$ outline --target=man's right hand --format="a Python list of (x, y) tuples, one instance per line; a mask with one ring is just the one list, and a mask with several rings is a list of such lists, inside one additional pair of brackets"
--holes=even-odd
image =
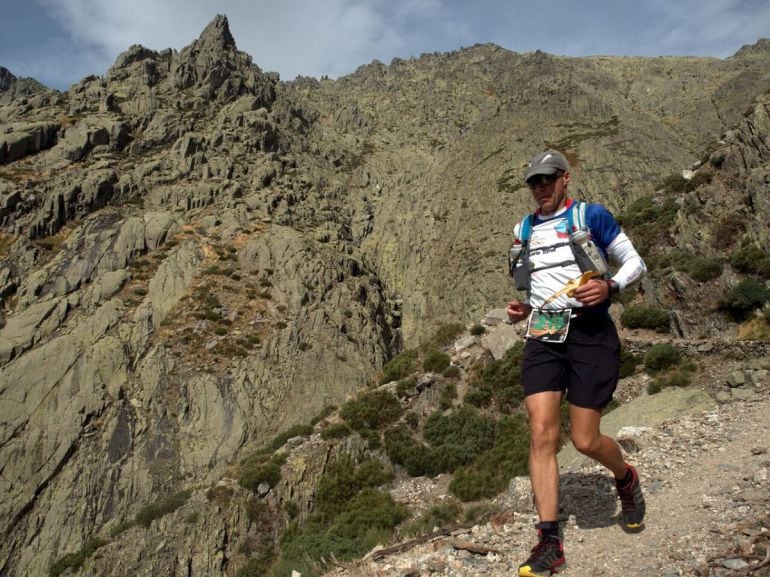
[(529, 304), (523, 303), (517, 300), (508, 302), (507, 313), (511, 322), (513, 323), (517, 323), (527, 318), (533, 309)]

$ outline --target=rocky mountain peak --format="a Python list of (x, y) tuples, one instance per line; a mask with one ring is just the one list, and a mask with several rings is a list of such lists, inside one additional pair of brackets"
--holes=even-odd
[(16, 79), (14, 75), (7, 69), (0, 66), (0, 91), (7, 91), (11, 86)]
[(231, 50), (235, 50), (236, 46), (235, 41), (230, 31), (227, 17), (223, 15), (217, 15), (206, 27), (201, 34), (196, 43), (196, 47), (200, 50), (218, 51)]
[(770, 53), (770, 39), (766, 38), (760, 38), (756, 43), (752, 44), (748, 44), (741, 47), (735, 55), (736, 57), (745, 56), (751, 54), (765, 54)]

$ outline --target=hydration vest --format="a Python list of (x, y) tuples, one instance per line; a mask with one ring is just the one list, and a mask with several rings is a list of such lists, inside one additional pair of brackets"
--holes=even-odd
[(586, 224), (586, 202), (573, 201), (566, 212), (566, 216), (569, 234), (569, 238), (562, 243), (552, 247), (569, 245), (574, 259), (551, 264), (546, 267), (534, 268), (529, 257), (529, 243), (535, 214), (530, 214), (524, 217), (514, 228), (514, 242), (509, 251), (509, 273), (513, 278), (516, 289), (524, 291), (529, 295), (532, 273), (547, 268), (577, 264), (581, 272), (595, 271), (606, 277), (608, 270), (606, 259), (591, 237), (589, 228)]

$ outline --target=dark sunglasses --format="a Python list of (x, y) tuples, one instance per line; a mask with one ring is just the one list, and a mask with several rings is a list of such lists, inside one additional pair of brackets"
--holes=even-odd
[(550, 175), (546, 174), (535, 175), (526, 181), (527, 186), (531, 189), (533, 189), (539, 184), (546, 186), (550, 185), (557, 181), (563, 174), (562, 172), (558, 172)]

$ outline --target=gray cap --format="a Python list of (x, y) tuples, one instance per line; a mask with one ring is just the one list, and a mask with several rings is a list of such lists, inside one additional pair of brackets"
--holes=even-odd
[(565, 157), (559, 152), (550, 150), (538, 154), (529, 162), (527, 171), (525, 177), (525, 182), (529, 180), (532, 176), (543, 174), (551, 175), (559, 171), (567, 172), (571, 170), (569, 165)]

